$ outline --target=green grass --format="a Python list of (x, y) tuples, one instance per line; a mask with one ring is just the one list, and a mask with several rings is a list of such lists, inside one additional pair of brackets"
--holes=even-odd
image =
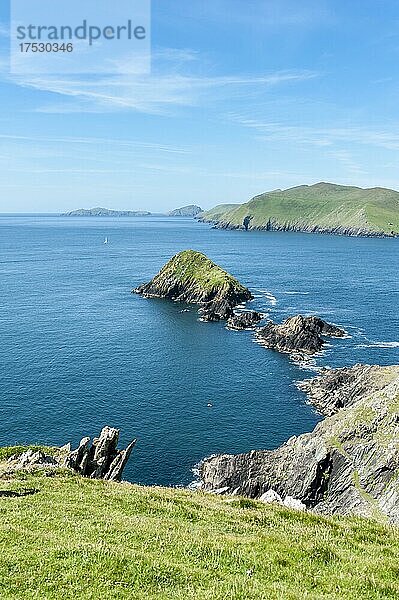
[(41, 451), (49, 455), (53, 456), (59, 453), (59, 448), (40, 445), (32, 445), (28, 446), (18, 445), (15, 446), (0, 447), (0, 461), (4, 461), (8, 460), (12, 456), (19, 456), (29, 449), (31, 449), (36, 452), (37, 451)]
[(218, 600), (272, 600), (329, 599), (361, 600), (399, 597), (399, 532), (391, 527), (358, 518), (325, 518), (261, 504), (248, 499), (227, 498), (180, 490), (142, 487), (88, 480), (75, 476), (44, 477), (37, 475), (24, 480), (0, 481), (0, 489), (37, 488), (38, 494), (19, 498), (0, 497), (0, 595), (2, 599), (79, 600), (109, 599)]
[(206, 219), (223, 223), (232, 226), (241, 226), (245, 217), (249, 215), (253, 217), (249, 228), (266, 227), (270, 219), (277, 226), (316, 227), (325, 230), (340, 228), (360, 229), (376, 233), (399, 233), (399, 192), (382, 188), (363, 189), (358, 187), (342, 186), (326, 183), (320, 183), (312, 186), (301, 186), (284, 190), (279, 190), (259, 195), (248, 202), (232, 209), (228, 209), (222, 213), (218, 207), (202, 214)]
[(217, 220), (223, 215), (228, 212), (232, 211), (240, 206), (240, 204), (221, 204), (216, 206), (209, 210), (205, 211), (198, 216), (202, 219), (202, 215), (205, 215), (207, 220)]
[(162, 280), (170, 277), (175, 278), (184, 283), (195, 283), (201, 290), (206, 291), (216, 290), (222, 293), (226, 289), (232, 289), (237, 292), (243, 292), (247, 289), (240, 284), (238, 280), (217, 265), (206, 256), (200, 252), (192, 250), (185, 250), (174, 256), (161, 270), (154, 280), (155, 281), (158, 277)]

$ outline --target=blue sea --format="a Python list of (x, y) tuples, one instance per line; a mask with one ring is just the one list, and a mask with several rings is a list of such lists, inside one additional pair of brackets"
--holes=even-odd
[[(145, 484), (188, 485), (193, 479), (192, 467), (205, 456), (215, 453), (235, 453), (257, 448), (275, 448), (292, 435), (310, 431), (320, 419), (293, 382), (314, 375), (321, 366), (344, 366), (359, 363), (399, 364), (398, 294), (399, 240), (356, 238), (276, 232), (219, 231), (191, 219), (155, 218), (69, 218), (45, 216), (1, 216), (0, 223), (0, 444), (32, 443), (61, 444), (71, 441), (75, 446), (83, 435), (95, 436), (105, 424), (121, 428), (121, 445), (138, 438), (124, 478)], [(222, 323), (201, 323), (195, 307), (183, 313), (184, 305), (162, 300), (150, 300), (130, 293), (132, 288), (150, 279), (173, 254), (188, 247), (202, 251), (252, 290), (256, 298), (247, 306), (265, 312), (276, 322), (298, 313), (318, 315), (345, 328), (351, 337), (330, 341), (324, 352), (309, 365), (302, 365), (254, 343), (252, 332), (229, 332)]]

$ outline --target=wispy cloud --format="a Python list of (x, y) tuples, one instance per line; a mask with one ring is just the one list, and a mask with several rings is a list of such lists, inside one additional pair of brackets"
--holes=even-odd
[(374, 129), (367, 127), (350, 125), (339, 127), (322, 127), (303, 125), (287, 125), (276, 122), (266, 122), (255, 119), (251, 119), (237, 115), (230, 115), (231, 119), (240, 124), (255, 131), (258, 137), (267, 140), (274, 140), (292, 142), (299, 144), (326, 147), (339, 143), (348, 143), (355, 144), (370, 145), (392, 150), (399, 150), (399, 132), (391, 129)]
[(191, 150), (186, 146), (182, 146), (145, 142), (137, 140), (130, 140), (94, 137), (84, 137), (64, 136), (60, 137), (38, 136), (25, 136), (9, 134), (0, 134), (0, 139), (14, 141), (31, 142), (35, 144), (41, 143), (50, 144), (92, 145), (97, 148), (103, 146), (112, 146), (127, 150), (137, 149), (140, 151), (144, 149), (151, 151), (157, 151), (165, 153), (180, 154), (187, 154)]
[[(49, 75), (25, 76), (13, 76), (12, 81), (20, 86), (52, 94), (56, 97), (45, 104), (41, 104), (35, 110), (39, 112), (55, 113), (136, 111), (151, 114), (170, 114), (175, 110), (233, 98), (243, 98), (262, 93), (275, 86), (306, 81), (317, 77), (317, 73), (308, 70), (280, 71), (256, 75), (202, 75), (207, 59), (203, 60), (197, 51), (188, 49), (158, 48), (153, 52), (153, 71), (151, 75), (141, 76), (127, 73), (125, 58), (114, 64), (115, 76), (53, 76)], [(210, 72), (214, 71), (214, 67), (208, 66)]]

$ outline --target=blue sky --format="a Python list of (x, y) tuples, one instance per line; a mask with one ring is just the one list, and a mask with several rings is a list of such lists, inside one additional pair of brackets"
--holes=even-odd
[(0, 212), (55, 212), (90, 206), (160, 211), (191, 203), (206, 207), (225, 202), (242, 202), (266, 190), (325, 181), (364, 186), (384, 186), (399, 189), (398, 153), (399, 149), (399, 5), (396, 0), (212, 0), (152, 0), (152, 74), (140, 77), (124, 74), (109, 76), (15, 76), (8, 73), (8, 16), (4, 1), (0, 10)]

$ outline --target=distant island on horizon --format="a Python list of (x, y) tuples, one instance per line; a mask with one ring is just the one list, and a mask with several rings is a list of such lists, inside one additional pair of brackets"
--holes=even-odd
[(291, 231), (311, 233), (322, 233), (352, 236), (383, 237), (399, 237), (399, 191), (381, 187), (365, 188), (335, 184), (326, 182), (320, 182), (312, 185), (301, 185), (283, 190), (277, 189), (263, 193), (244, 203), (224, 203), (204, 211), (200, 206), (191, 204), (163, 213), (154, 213), (143, 210), (117, 210), (98, 207), (86, 209), (82, 208), (64, 213), (60, 216), (77, 217), (128, 217), (161, 216), (195, 218), (201, 222), (212, 224), (214, 228), (223, 229), (278, 231)]
[(188, 217), (194, 217), (203, 212), (201, 207), (194, 205), (188, 205), (173, 210), (166, 213), (153, 213), (149, 211), (139, 210), (116, 210), (98, 207), (87, 209), (82, 208), (61, 214), (61, 216), (76, 217), (131, 217), (154, 216)]

